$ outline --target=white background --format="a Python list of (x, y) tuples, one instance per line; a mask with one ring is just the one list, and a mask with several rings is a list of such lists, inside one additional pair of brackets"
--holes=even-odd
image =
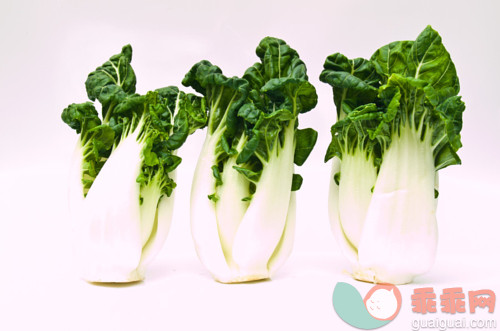
[[(461, 81), (461, 94), (467, 106), (462, 134), (463, 147), (459, 152), (464, 165), (449, 167), (441, 172), (438, 217), (440, 239), (436, 264), (430, 272), (415, 279), (415, 283), (399, 287), (404, 297), (401, 312), (384, 330), (407, 330), (414, 319), (455, 318), (493, 318), (500, 322), (499, 314), (479, 314), (448, 315), (441, 313), (421, 316), (411, 312), (411, 293), (415, 287), (433, 286), (438, 297), (446, 287), (463, 287), (464, 292), (487, 288), (500, 292), (500, 224), (500, 175), (500, 112), (498, 108), (500, 43), (499, 3), (495, 1), (270, 1), (96, 1), (24, 1), (2, 0), (0, 7), (0, 330), (190, 330), (207, 329), (230, 330), (322, 330), (353, 329), (337, 317), (331, 303), (332, 290), (338, 281), (354, 284), (363, 297), (372, 285), (353, 281), (344, 271), (350, 268), (341, 255), (330, 230), (327, 215), (327, 194), (330, 166), (322, 161), (330, 139), (329, 128), (335, 119), (331, 88), (317, 80), (326, 56), (339, 51), (349, 57), (368, 57), (378, 48), (392, 41), (414, 39), (429, 24), (439, 32), (456, 66)], [(220, 66), (227, 76), (240, 75), (257, 60), (254, 51), (260, 39), (268, 35), (282, 38), (300, 53), (319, 96), (318, 107), (301, 118), (301, 127), (313, 127), (319, 131), (319, 140), (307, 163), (298, 171), (305, 179), (298, 196), (296, 240), (293, 255), (272, 281), (232, 285), (215, 283), (196, 258), (189, 230), (189, 193), (193, 171), (205, 132), (195, 133), (182, 148), (173, 224), (165, 247), (146, 273), (146, 281), (130, 286), (95, 286), (80, 280), (73, 270), (66, 202), (68, 164), (76, 141), (76, 134), (60, 120), (61, 110), (71, 103), (86, 101), (84, 82), (89, 73), (128, 43), (134, 47), (133, 66), (138, 77), (137, 92), (142, 93), (161, 86), (179, 85), (184, 75), (195, 62), (205, 58)]]

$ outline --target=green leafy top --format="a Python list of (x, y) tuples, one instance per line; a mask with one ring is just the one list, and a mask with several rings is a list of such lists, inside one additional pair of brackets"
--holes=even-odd
[(192, 132), (206, 125), (206, 115), (204, 111), (204, 100), (192, 94), (187, 94), (172, 86), (158, 89), (141, 95), (135, 93), (136, 78), (131, 65), (132, 48), (128, 45), (123, 47), (122, 52), (116, 55), (89, 75), (85, 84), (89, 100), (98, 100), (101, 104), (101, 119), (92, 102), (72, 104), (62, 111), (62, 120), (78, 133), (83, 151), (82, 182), (85, 194), (87, 193), (100, 170), (120, 141), (137, 130), (137, 139), (144, 145), (141, 152), (142, 168), (137, 181), (145, 186), (157, 175), (160, 180), (160, 185), (164, 194), (170, 195), (176, 184), (167, 175), (177, 167), (181, 160), (173, 151), (181, 146)]
[(182, 82), (183, 85), (191, 87), (204, 96), (205, 103), (208, 108), (208, 119), (209, 117), (208, 128), (209, 134), (213, 134), (217, 131), (222, 134), (227, 130), (227, 135), (234, 136), (238, 130), (240, 126), (238, 122), (237, 113), (239, 108), (247, 97), (248, 91), (248, 82), (237, 77), (229, 78), (223, 75), (221, 69), (205, 60), (195, 64), (185, 76)]
[(125, 45), (122, 49), (121, 53), (114, 55), (107, 61), (93, 72), (90, 73), (86, 82), (85, 82), (88, 98), (93, 101), (94, 101), (100, 97), (103, 88), (109, 86), (118, 86), (127, 94), (131, 94), (135, 93), (136, 77), (134, 72), (130, 64), (132, 59), (132, 47), (129, 45)]
[(333, 89), (334, 100), (337, 110), (337, 118), (342, 119), (353, 110), (359, 106), (374, 102), (377, 97), (380, 78), (372, 62), (361, 58), (350, 60), (338, 52), (327, 57), (324, 65), (324, 69), (320, 76), (320, 80), (331, 85)]
[(320, 80), (329, 84), (333, 87), (335, 103), (339, 120), (332, 128), (332, 140), (325, 157), (325, 161), (335, 156), (342, 157), (343, 152), (350, 151), (344, 146), (356, 146), (360, 141), (367, 146), (367, 154), (375, 153), (375, 163), (382, 159), (384, 150), (388, 147), (394, 134), (399, 134), (402, 127), (408, 127), (418, 132), (422, 140), (428, 138), (434, 154), (436, 170), (455, 164), (459, 164), (460, 160), (456, 152), (461, 147), (460, 134), (462, 126), (462, 116), (465, 106), (458, 95), (459, 91), (459, 82), (455, 67), (437, 32), (429, 26), (413, 41), (401, 41), (393, 42), (377, 50), (369, 60), (361, 59), (349, 60), (343, 55), (336, 53), (327, 58)]
[[(247, 127), (252, 130), (247, 130), (248, 142), (241, 150), (237, 158), (237, 163), (242, 165), (242, 169), (249, 169), (256, 172), (268, 162), (270, 155), (278, 145), (278, 150), (284, 143), (284, 134), (286, 126), (291, 125), (296, 129), (298, 125), (298, 114), (307, 112), (315, 107), (317, 102), (317, 95), (314, 87), (309, 83), (305, 65), (299, 57), (298, 53), (282, 40), (266, 36), (259, 44), (255, 52), (261, 61), (256, 63), (245, 71), (243, 78), (249, 82), (251, 88), (245, 104), (240, 110), (239, 115), (248, 123)], [(315, 144), (317, 137), (317, 133), (314, 129), (295, 130), (295, 149), (294, 162), (298, 165), (302, 165), (306, 160)], [(297, 190), (300, 187), (292, 187)]]
[[(300, 60), (297, 52), (291, 48), (282, 40), (266, 36), (259, 44), (256, 51), (260, 61), (246, 70), (242, 78), (228, 78), (223, 75), (221, 70), (207, 61), (201, 61), (192, 68), (183, 80), (183, 84), (193, 88), (204, 95), (209, 106), (209, 134), (215, 135), (218, 140), (216, 151), (217, 155), (217, 163), (213, 168), (217, 183), (221, 184), (220, 173), (224, 171), (224, 162), (230, 158), (236, 158), (237, 165), (233, 168), (241, 173), (252, 183), (257, 183), (263, 169), (269, 161), (271, 153), (278, 153), (284, 143), (284, 131), (290, 124), (295, 132), (295, 156), (294, 160), (297, 165), (302, 165), (309, 155), (317, 139), (317, 132), (311, 129), (298, 130), (298, 115), (314, 108), (317, 102), (316, 90), (308, 81), (305, 64)], [(302, 180), (296, 174), (293, 189), (298, 189)]]

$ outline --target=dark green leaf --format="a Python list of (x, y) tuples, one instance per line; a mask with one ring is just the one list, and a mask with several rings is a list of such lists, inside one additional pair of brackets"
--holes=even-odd
[(244, 146), (241, 152), (238, 154), (236, 162), (238, 164), (244, 163), (250, 161), (248, 160), (252, 157), (259, 146), (260, 140), (260, 135), (257, 131)]
[(219, 170), (217, 166), (215, 165), (211, 167), (213, 175), (216, 180), (216, 186), (221, 186), (223, 184), (221, 175)]
[(315, 88), (307, 81), (301, 79), (285, 77), (287, 78), (275, 78), (271, 79), (261, 88), (262, 92), (266, 93), (269, 97), (271, 101), (277, 104), (281, 104), (280, 108), (285, 107), (294, 112), (296, 115), (307, 112), (315, 107), (317, 103), (317, 96)]
[(317, 140), (318, 133), (314, 129), (308, 128), (306, 129), (296, 130), (295, 135), (295, 141), (296, 145), (295, 146), (294, 163), (299, 166), (302, 166), (309, 156)]
[(394, 73), (406, 76), (408, 75), (408, 65), (410, 53), (414, 42), (412, 41), (396, 41), (380, 48), (372, 55), (371, 60), (377, 72), (381, 77), (383, 82), (386, 83), (390, 76)]
[(371, 62), (362, 58), (358, 58), (351, 60), (339, 53), (336, 53), (331, 55), (326, 59), (323, 70), (320, 76), (320, 80), (332, 86), (334, 96), (334, 100), (337, 110), (337, 118), (341, 119), (351, 111), (361, 105), (374, 102), (377, 95), (380, 78)]
[(234, 169), (246, 177), (249, 181), (254, 182), (258, 182), (259, 179), (261, 174), (260, 172), (255, 172), (249, 169), (241, 167), (235, 166), (233, 166)]
[(334, 178), (333, 176), (336, 185), (339, 186), (340, 182), (340, 178), (341, 174), (342, 173), (338, 172), (334, 174)]
[(234, 156), (238, 154), (238, 151), (230, 146), (226, 137), (226, 134), (223, 134), (221, 138), (221, 146), (223, 150), (226, 154), (230, 156)]
[(173, 134), (168, 138), (167, 142), (167, 146), (170, 150), (174, 150), (179, 148), (186, 140), (189, 134), (189, 127), (188, 116), (186, 112), (179, 112), (175, 117), (174, 121)]
[(101, 120), (99, 119), (97, 111), (94, 106), (90, 101), (85, 103), (77, 104), (72, 104), (67, 107), (63, 111), (61, 115), (62, 120), (67, 124), (79, 134), (81, 133), (85, 134), (87, 130), (89, 130), (101, 124)]
[(303, 180), (302, 176), (298, 174), (293, 174), (292, 183), (291, 191), (296, 191), (300, 189), (302, 184)]
[(130, 64), (132, 57), (132, 49), (130, 45), (126, 45), (122, 49), (121, 53), (114, 55), (106, 62), (101, 66), (97, 68), (94, 72), (90, 73), (85, 83), (89, 99), (93, 101), (99, 98), (104, 87), (109, 86), (118, 86), (127, 94), (131, 94), (135, 93), (136, 76)]
[(421, 79), (429, 83), (440, 96), (443, 100), (449, 97), (457, 95), (460, 89), (459, 82), (455, 67), (449, 54), (442, 43), (440, 35), (428, 25), (421, 34), (417, 38), (413, 44), (410, 57), (411, 59), (408, 64), (410, 70), (410, 74), (416, 78)]
[(256, 123), (259, 117), (261, 112), (256, 106), (253, 102), (249, 102), (242, 105), (238, 112), (238, 116), (239, 116), (245, 119), (245, 121), (250, 122), (248, 123), (254, 124)]
[(218, 67), (213, 65), (207, 61), (201, 61), (194, 65), (184, 78), (182, 84), (193, 88), (200, 93), (204, 95), (206, 104), (209, 109), (209, 133), (212, 134), (220, 126), (224, 128), (230, 136), (234, 136), (240, 127), (237, 115), (240, 107), (246, 98), (248, 91), (248, 82), (242, 79), (236, 78), (227, 78)]

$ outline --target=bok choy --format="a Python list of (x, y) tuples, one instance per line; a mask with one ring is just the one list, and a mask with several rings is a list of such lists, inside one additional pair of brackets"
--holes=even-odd
[(70, 211), (74, 226), (76, 256), (81, 275), (85, 280), (93, 282), (128, 282), (144, 279), (145, 267), (153, 258), (165, 241), (172, 217), (175, 170), (181, 161), (175, 152), (196, 129), (206, 125), (204, 100), (192, 94), (187, 94), (174, 87), (161, 88), (142, 95), (135, 93), (136, 77), (131, 65), (132, 49), (129, 45), (123, 47), (121, 53), (113, 56), (89, 75), (85, 83), (88, 99), (101, 103), (100, 116), (93, 101), (69, 105), (62, 113), (62, 120), (79, 134), (78, 142), (74, 153), (70, 189)]
[(183, 85), (190, 86), (203, 95), (208, 109), (208, 125), (206, 138), (198, 161), (192, 185), (191, 200), (191, 227), (197, 253), (200, 259), (216, 280), (226, 283), (248, 281), (269, 278), (285, 261), (292, 249), (295, 221), (295, 191), (301, 187), (302, 177), (294, 172), (294, 165), (303, 165), (317, 140), (317, 133), (312, 129), (298, 129), (298, 115), (312, 110), (318, 101), (315, 89), (308, 81), (305, 66), (296, 52), (280, 39), (268, 37), (261, 41), (256, 51), (260, 61), (247, 69), (242, 78), (224, 76), (220, 68), (205, 60), (195, 64), (183, 80)]
[(459, 94), (459, 81), (455, 67), (437, 32), (429, 26), (413, 41), (395, 41), (377, 50), (369, 60), (358, 58), (351, 60), (339, 53), (331, 54), (326, 60), (320, 80), (332, 86), (338, 121), (331, 128), (332, 140), (325, 157), (325, 162), (333, 158), (329, 203), (329, 212), (333, 231), (344, 253), (353, 265), (353, 277), (363, 281), (399, 284), (411, 282), (414, 277), (427, 271), (432, 265), (435, 258), (437, 243), (437, 229), (436, 212), (438, 191), (437, 172), (441, 169), (461, 162), (456, 152), (461, 146), (462, 114), (465, 108)]

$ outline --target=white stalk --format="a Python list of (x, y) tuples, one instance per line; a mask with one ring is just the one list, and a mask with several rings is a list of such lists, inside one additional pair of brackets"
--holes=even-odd
[(290, 201), (288, 209), (286, 222), (285, 227), (279, 243), (269, 261), (267, 266), (269, 273), (269, 277), (272, 277), (275, 272), (284, 264), (290, 255), (292, 251), (294, 240), (295, 229), (296, 219), (296, 193), (291, 191)]
[(142, 250), (139, 196), (139, 185), (136, 180), (141, 168), (140, 152), (142, 147), (137, 141), (137, 133), (133, 133), (121, 142), (106, 162), (90, 188), (78, 214), (72, 213), (76, 219), (77, 253), (80, 263), (82, 276), (85, 280), (93, 282), (129, 282), (143, 279), (144, 275), (138, 268)]
[[(218, 133), (207, 136), (198, 161), (193, 180), (191, 196), (191, 228), (196, 250), (201, 261), (217, 281), (225, 283), (241, 282), (269, 278), (284, 262), (292, 251), (295, 222), (295, 195), (290, 191), (293, 174), (294, 132), (293, 122), (286, 128), (283, 148), (274, 150), (262, 173), (255, 192), (250, 201), (241, 201), (250, 194), (248, 189), (249, 181), (232, 167), (236, 165), (234, 157), (226, 161), (222, 175), (222, 185), (217, 188), (211, 167), (216, 164), (216, 145), (220, 137)], [(218, 197), (217, 203), (208, 199), (208, 195), (214, 194)]]
[(432, 266), (435, 256), (437, 241), (436, 206), (434, 197), (435, 179), (434, 159), (429, 138), (420, 141), (420, 132), (406, 126), (401, 128), (400, 136), (395, 135), (390, 146), (385, 153), (373, 194), (372, 201), (369, 207), (359, 246), (359, 269), (354, 272), (355, 278), (366, 281), (399, 284), (411, 282), (414, 276), (425, 272)]
[(216, 215), (221, 245), (227, 262), (231, 268), (237, 268), (233, 260), (232, 253), (233, 242), (240, 224), (249, 205), (249, 201), (242, 201), (242, 199), (250, 195), (248, 188), (249, 182), (245, 177), (233, 168), (236, 164), (234, 156), (228, 160), (225, 165), (222, 174), (222, 179), (223, 185), (219, 186), (217, 192), (219, 199), (216, 204)]
[[(141, 152), (143, 145), (137, 141), (138, 128), (133, 133), (123, 139), (109, 157), (84, 199), (81, 180), (83, 158), (81, 144), (76, 149), (73, 160), (69, 197), (71, 216), (74, 224), (73, 228), (75, 254), (82, 278), (91, 282), (128, 282), (142, 280), (144, 276), (144, 267), (151, 261), (161, 248), (167, 237), (172, 217), (174, 195), (161, 197), (161, 190), (155, 177), (147, 186), (140, 190), (140, 185), (135, 181), (141, 170)], [(138, 202), (140, 194), (143, 198), (143, 203)], [(174, 171), (170, 175), (175, 177)]]
[(245, 280), (261, 279), (269, 277), (267, 266), (269, 260), (279, 242), (284, 230), (290, 201), (292, 179), (294, 168), (293, 164), (294, 150), (294, 122), (292, 121), (285, 130), (284, 145), (280, 150), (277, 145), (272, 152), (269, 161), (264, 167), (255, 193), (236, 234), (233, 246), (233, 258), (246, 278)]
[(218, 223), (216, 218), (215, 203), (207, 197), (215, 192), (215, 179), (213, 175), (211, 167), (216, 163), (215, 149), (218, 138), (216, 135), (208, 135), (202, 148), (193, 179), (191, 193), (190, 209), (191, 225), (191, 231), (196, 251), (200, 260), (209, 271), (215, 279), (221, 282), (229, 282), (233, 279), (232, 272), (226, 261), (219, 237)]
[[(150, 232), (148, 240), (143, 245), (140, 266), (142, 268), (151, 262), (163, 246), (167, 238), (172, 220), (175, 197), (175, 189), (169, 197), (165, 195), (159, 200), (157, 208), (155, 208), (156, 212), (154, 219), (153, 226)], [(176, 170), (175, 170), (168, 174), (175, 181), (176, 177)]]
[(363, 150), (356, 148), (353, 153), (344, 153), (342, 159), (340, 166), (340, 173), (341, 179), (339, 185), (339, 213), (341, 226), (345, 235), (354, 247), (358, 247), (365, 220), (366, 214), (371, 201), (372, 195), (371, 191), (377, 178), (377, 170), (373, 162), (373, 158), (366, 158)]
[(336, 241), (342, 252), (347, 258), (352, 265), (357, 265), (357, 248), (353, 246), (346, 236), (341, 224), (339, 200), (339, 186), (335, 181), (334, 176), (340, 171), (341, 165), (341, 161), (338, 157), (334, 157), (332, 161), (332, 168), (330, 182), (328, 210), (329, 214), (330, 225)]
[(143, 200), (140, 206), (141, 234), (141, 241), (143, 247), (146, 244), (150, 237), (155, 223), (156, 216), (158, 203), (162, 194), (158, 179), (161, 175), (159, 172), (148, 184), (142, 187), (140, 194)]

